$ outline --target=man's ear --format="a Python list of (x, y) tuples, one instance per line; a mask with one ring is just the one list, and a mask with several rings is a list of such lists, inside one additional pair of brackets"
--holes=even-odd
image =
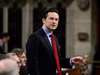
[(43, 17), (42, 19), (43, 25), (45, 23), (45, 19)]

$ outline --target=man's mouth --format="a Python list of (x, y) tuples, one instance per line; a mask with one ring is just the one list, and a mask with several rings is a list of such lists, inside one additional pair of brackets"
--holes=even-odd
[(52, 27), (55, 27), (57, 25), (52, 25)]

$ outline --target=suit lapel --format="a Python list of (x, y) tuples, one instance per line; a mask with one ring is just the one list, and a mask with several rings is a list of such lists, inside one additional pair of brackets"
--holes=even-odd
[[(50, 43), (46, 35), (44, 38), (48, 45), (51, 51), (54, 58), (55, 60), (55, 56), (54, 53), (53, 48)], [(56, 38), (54, 36), (55, 40), (58, 53), (59, 60), (61, 61), (61, 59), (59, 49), (59, 45)]]
[(55, 56), (54, 53), (53, 48), (50, 43), (47, 36), (46, 35), (43, 29), (41, 28), (40, 32), (42, 32), (43, 36), (49, 47), (49, 49), (50, 49), (52, 54), (55, 60)]
[(54, 58), (55, 58), (53, 48), (50, 43), (46, 35), (44, 38), (48, 45), (51, 51)]
[[(49, 47), (49, 49), (50, 49), (52, 54), (55, 60), (55, 58), (54, 52), (53, 48), (50, 43), (47, 36), (46, 35), (43, 29), (41, 28), (40, 32), (42, 32), (43, 36)], [(61, 61), (59, 50), (59, 45), (56, 38), (55, 37), (56, 36), (54, 36), (56, 44), (58, 53), (59, 58)]]

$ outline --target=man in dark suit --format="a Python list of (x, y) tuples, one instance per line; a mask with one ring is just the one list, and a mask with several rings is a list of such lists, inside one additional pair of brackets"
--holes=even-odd
[(0, 54), (5, 54), (4, 45), (4, 44), (8, 43), (8, 42), (10, 38), (9, 34), (7, 33), (3, 33), (0, 38)]
[[(45, 10), (43, 14), (42, 19), (43, 24), (42, 28), (41, 28), (37, 31), (30, 35), (30, 36), (27, 42), (26, 47), (27, 61), (28, 67), (30, 74), (31, 75), (58, 75), (56, 74), (60, 75), (62, 74), (59, 74), (58, 67), (57, 63), (59, 62), (60, 63), (60, 67), (67, 68), (71, 68), (73, 64), (81, 64), (81, 62), (85, 63), (83, 59), (81, 58), (83, 57), (78, 56), (80, 57), (66, 58), (61, 58), (60, 55), (59, 45), (57, 37), (52, 33), (54, 32), (52, 31), (56, 29), (58, 25), (59, 19), (58, 11), (54, 8), (49, 8)], [(54, 38), (56, 43), (57, 52), (58, 56), (56, 55), (55, 54), (54, 49), (52, 48), (54, 48), (53, 44), (51, 40), (51, 36), (49, 35), (53, 34)], [(56, 61), (56, 56), (58, 57), (58, 61)]]

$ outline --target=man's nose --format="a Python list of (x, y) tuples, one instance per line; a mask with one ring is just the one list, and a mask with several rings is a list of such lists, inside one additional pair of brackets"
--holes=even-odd
[(25, 61), (27, 61), (26, 57), (25, 56)]

